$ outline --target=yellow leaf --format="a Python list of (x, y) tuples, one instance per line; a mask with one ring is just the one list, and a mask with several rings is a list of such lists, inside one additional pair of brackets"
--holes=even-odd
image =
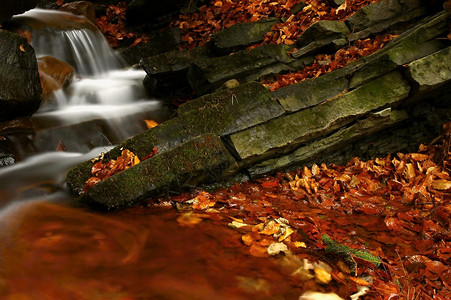
[(26, 51), (23, 44), (22, 43), (19, 47), (19, 48), (22, 52), (26, 52)]
[(451, 188), (451, 181), (446, 180), (442, 179), (438, 179), (440, 180), (435, 180), (432, 182), (432, 186), (434, 189), (441, 190), (447, 190)]
[(319, 283), (324, 284), (328, 284), (332, 279), (332, 277), (330, 273), (326, 270), (322, 268), (315, 268), (314, 271), (315, 277)]
[(158, 125), (158, 123), (153, 120), (145, 120), (146, 124), (148, 129), (152, 128)]

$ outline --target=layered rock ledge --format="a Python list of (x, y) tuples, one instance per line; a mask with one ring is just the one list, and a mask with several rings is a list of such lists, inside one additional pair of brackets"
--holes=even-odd
[[(141, 159), (157, 148), (157, 154), (143, 162), (105, 180), (83, 193), (83, 185), (91, 176), (91, 168), (96, 160), (84, 162), (68, 172), (67, 181), (70, 191), (80, 195), (80, 200), (94, 207), (110, 210), (137, 204), (147, 199), (213, 181), (241, 180), (321, 162), (343, 162), (356, 155), (367, 157), (412, 149), (436, 136), (441, 124), (451, 119), (451, 98), (447, 96), (451, 89), (451, 45), (443, 38), (447, 33), (447, 14), (443, 12), (425, 18), (390, 42), (386, 47), (343, 68), (317, 78), (307, 80), (271, 93), (260, 83), (252, 81), (264, 74), (278, 72), (304, 64), (309, 54), (292, 57), (281, 47), (267, 47), (271, 53), (259, 52), (260, 59), (251, 64), (246, 62), (259, 47), (224, 57), (206, 57), (209, 51), (196, 49), (205, 57), (197, 56), (194, 51), (178, 52), (178, 59), (168, 53), (144, 60), (142, 64), (156, 85), (170, 82), (170, 78), (185, 79), (185, 89), (190, 87), (200, 94), (217, 89), (215, 92), (204, 95), (180, 106), (175, 117), (122, 143), (105, 155), (103, 159), (118, 157), (122, 148), (133, 152)], [(371, 20), (369, 27), (357, 27), (361, 35), (372, 28), (386, 28), (386, 20)], [(325, 34), (322, 39), (334, 44), (348, 34), (333, 29), (334, 34)], [(244, 84), (228, 89), (220, 88), (222, 84), (232, 78), (239, 79)], [(424, 9), (413, 0), (413, 8), (407, 11), (409, 17), (421, 15)], [(236, 61), (236, 68), (224, 73), (220, 65)], [(305, 37), (304, 43), (319, 45), (318, 41)], [(172, 60), (173, 64), (160, 64), (163, 56)], [(366, 20), (370, 17), (361, 15)]]

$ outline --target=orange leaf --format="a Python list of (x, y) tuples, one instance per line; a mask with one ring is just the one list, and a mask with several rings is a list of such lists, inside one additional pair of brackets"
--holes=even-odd
[(157, 126), (159, 124), (156, 121), (152, 120), (145, 120), (147, 128), (149, 129)]

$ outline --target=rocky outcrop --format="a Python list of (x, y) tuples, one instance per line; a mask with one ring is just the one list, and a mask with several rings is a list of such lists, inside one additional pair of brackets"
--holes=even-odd
[[(168, 76), (177, 72), (199, 94), (217, 89), (216, 92), (199, 97), (183, 105), (178, 109), (176, 117), (123, 143), (108, 153), (105, 157), (119, 157), (121, 149), (128, 149), (143, 158), (155, 148), (159, 149), (155, 156), (100, 183), (80, 197), (83, 202), (104, 209), (113, 209), (135, 204), (146, 198), (182, 189), (183, 184), (174, 186), (174, 182), (186, 182), (185, 170), (191, 166), (195, 178), (202, 178), (184, 186), (203, 182), (204, 174), (215, 174), (221, 181), (233, 175), (240, 179), (260, 176), (280, 170), (287, 170), (316, 162), (341, 162), (357, 152), (362, 157), (377, 155), (403, 150), (409, 150), (438, 132), (438, 124), (451, 119), (451, 101), (449, 97), (451, 76), (449, 42), (442, 38), (448, 33), (446, 13), (442, 12), (424, 19), (400, 35), (381, 50), (367, 57), (362, 58), (342, 69), (270, 93), (258, 82), (245, 83), (233, 88), (224, 90), (219, 87), (229, 78), (238, 78), (243, 82), (256, 79), (270, 69), (276, 73), (304, 63), (305, 56), (291, 57), (283, 47), (259, 47), (222, 57), (212, 57), (204, 48), (203, 57), (196, 56), (193, 51), (179, 52), (177, 60), (173, 54), (166, 54), (165, 60), (173, 63), (157, 65), (163, 56), (148, 58), (142, 62), (149, 77)], [(94, 162), (88, 161), (77, 166), (68, 173), (67, 182), (72, 192), (80, 194)], [(304, 36), (300, 43), (307, 46), (323, 40), (330, 42), (350, 37), (342, 25), (343, 31), (333, 29), (323, 35)], [(186, 157), (193, 147), (198, 150), (202, 148), (211, 165), (197, 154), (183, 161), (180, 174), (174, 175), (174, 164), (164, 163), (165, 158), (183, 152)], [(215, 141), (206, 148), (198, 146), (207, 135)], [(254, 65), (246, 63), (246, 59), (254, 52), (261, 55), (254, 59)], [(137, 182), (137, 190), (122, 187)], [(310, 30), (323, 30), (326, 26), (320, 24)], [(379, 23), (368, 17), (370, 27)], [(401, 8), (411, 2), (405, 1)], [(264, 56), (265, 50), (272, 54)]]
[(0, 23), (4, 22), (10, 18), (14, 15), (22, 13), (30, 9), (34, 8), (37, 4), (37, 0), (25, 0), (17, 1), (9, 0), (6, 0), (2, 1), (2, 7), (0, 11)]
[(41, 87), (37, 65), (35, 54), (33, 48), (28, 44), (26, 39), (20, 37), (13, 33), (2, 30), (0, 30), (0, 64), (0, 121), (10, 120), (19, 116), (29, 116), (37, 110), (41, 102)]

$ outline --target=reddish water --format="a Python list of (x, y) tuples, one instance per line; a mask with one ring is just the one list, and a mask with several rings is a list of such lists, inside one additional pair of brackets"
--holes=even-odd
[(250, 257), (247, 247), (241, 244), (239, 232), (223, 226), (218, 226), (207, 220), (192, 226), (181, 226), (177, 219), (180, 215), (170, 207), (159, 207), (129, 210), (104, 215), (56, 203), (35, 201), (21, 204), (5, 213), (0, 220), (1, 241), (0, 299), (7, 299), (150, 299), (297, 299), (302, 292), (287, 283), (288, 274), (271, 259)]

